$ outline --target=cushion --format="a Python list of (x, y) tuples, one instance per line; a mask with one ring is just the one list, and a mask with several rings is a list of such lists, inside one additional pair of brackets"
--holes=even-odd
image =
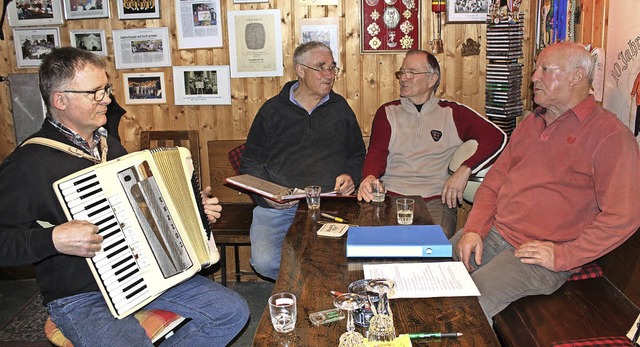
[(245, 144), (243, 144), (233, 149), (229, 152), (228, 153), (228, 158), (230, 163), (236, 174), (240, 175), (240, 165), (242, 154), (245, 148)]
[(603, 272), (601, 267), (595, 262), (591, 262), (583, 266), (580, 271), (572, 275), (568, 279), (568, 281), (589, 279), (601, 277), (603, 276)]
[(583, 347), (587, 346), (600, 347), (620, 347), (629, 346), (633, 347), (635, 345), (625, 336), (611, 336), (609, 337), (600, 337), (590, 338), (575, 340), (555, 342), (550, 345), (553, 347)]
[[(135, 318), (139, 321), (141, 325), (145, 330), (148, 336), (152, 341), (156, 341), (174, 328), (185, 319), (181, 316), (170, 311), (160, 310), (140, 310), (135, 314)], [(44, 328), (46, 337), (48, 338), (50, 342), (57, 346), (66, 347), (73, 347), (72, 342), (65, 337), (61, 331), (49, 317), (48, 317)]]

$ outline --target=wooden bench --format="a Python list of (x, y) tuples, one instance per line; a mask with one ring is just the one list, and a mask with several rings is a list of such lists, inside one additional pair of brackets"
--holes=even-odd
[(553, 343), (601, 337), (624, 336), (631, 327), (640, 312), (640, 231), (637, 231), (629, 240), (608, 254), (596, 261), (605, 276), (589, 279), (568, 281), (553, 294), (527, 297), (518, 300), (494, 317), (494, 328), (504, 346), (549, 346)]
[(251, 275), (255, 276), (255, 272), (251, 270), (243, 270), (241, 266), (240, 246), (250, 246), (249, 232), (252, 219), (252, 213), (255, 206), (250, 196), (225, 185), (224, 178), (237, 175), (228, 159), (228, 153), (245, 142), (244, 140), (213, 140), (207, 142), (207, 149), (209, 165), (210, 183), (213, 193), (221, 202), (223, 209), (222, 216), (213, 226), (213, 232), (216, 243), (220, 248), (220, 264), (222, 277), (221, 282), (226, 286), (228, 278), (227, 265), (227, 247), (232, 247), (234, 252), (235, 279), (239, 283), (243, 275)]

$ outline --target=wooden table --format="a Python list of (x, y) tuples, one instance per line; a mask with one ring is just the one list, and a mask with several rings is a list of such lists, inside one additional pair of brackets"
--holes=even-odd
[[(306, 204), (302, 202), (291, 227), (283, 243), (279, 276), (272, 293), (287, 291), (296, 295), (298, 308), (296, 328), (292, 334), (276, 333), (271, 324), (268, 306), (263, 311), (254, 339), (254, 346), (337, 346), (340, 335), (346, 331), (346, 319), (316, 327), (308, 319), (309, 313), (333, 308), (332, 290), (346, 292), (350, 283), (363, 278), (362, 260), (346, 259), (346, 236), (338, 239), (317, 236), (316, 231), (320, 226), (317, 222), (320, 218), (318, 211), (308, 210)], [(390, 300), (397, 334), (416, 332), (461, 332), (464, 336), (456, 338), (413, 340), (413, 345), (464, 346), (500, 346), (492, 328), (486, 320), (476, 297), (456, 297), (452, 298), (400, 299)], [(387, 197), (384, 203), (377, 205), (357, 201), (353, 198), (322, 198), (321, 211), (344, 218), (349, 222), (363, 226), (396, 225), (395, 197)], [(431, 218), (422, 199), (417, 196), (413, 224), (431, 224)], [(410, 259), (405, 261), (415, 262), (420, 260)], [(361, 328), (357, 328), (362, 333), (366, 332)]]

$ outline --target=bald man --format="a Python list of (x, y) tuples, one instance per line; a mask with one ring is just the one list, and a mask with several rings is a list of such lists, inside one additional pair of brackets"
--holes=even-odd
[(559, 43), (547, 47), (540, 53), (532, 78), (535, 102), (540, 106), (517, 126), (508, 145), (490, 170), (476, 194), (473, 207), (465, 226), (451, 240), (455, 247), (454, 256), (465, 264), (481, 293), (480, 303), (489, 321), (511, 302), (528, 295), (549, 294), (558, 289), (572, 273), (579, 271), (581, 266), (608, 253), (629, 238), (640, 225), (636, 201), (640, 193), (640, 156), (637, 143), (629, 129), (612, 113), (600, 107), (589, 93), (593, 79), (594, 61), (582, 46), (571, 43)]

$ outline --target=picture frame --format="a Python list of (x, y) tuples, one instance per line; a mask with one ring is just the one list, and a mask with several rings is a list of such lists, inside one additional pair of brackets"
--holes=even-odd
[(482, 2), (478, 2), (474, 0), (458, 0), (454, 1), (446, 1), (446, 23), (486, 23), (489, 7), (494, 0), (490, 0)]
[(123, 73), (123, 87), (125, 98), (125, 104), (166, 104), (166, 88), (164, 74), (163, 72), (150, 72), (148, 73)]
[(231, 105), (230, 78), (230, 67), (227, 64), (218, 66), (173, 66), (174, 95), (174, 101), (176, 105)]
[(279, 9), (265, 10), (228, 11), (227, 16), (229, 43), (230, 65), (230, 73), (232, 78), (251, 77), (276, 77), (284, 75), (282, 51), (281, 13)]
[(335, 17), (327, 17), (323, 18), (303, 18), (298, 21), (299, 25), (300, 38), (299, 45), (311, 41), (316, 41), (324, 43), (331, 48), (337, 66), (340, 67), (340, 57), (339, 22), (339, 18)]
[(233, 3), (236, 4), (257, 3), (267, 3), (270, 1), (268, 0), (233, 0)]
[(63, 24), (62, 9), (60, 0), (20, 0), (21, 5), (19, 9), (16, 1), (11, 1), (6, 6), (10, 27), (33, 26), (59, 25)]
[(169, 34), (167, 27), (160, 27), (156, 28), (125, 29), (112, 31), (114, 55), (116, 69), (146, 68), (171, 66), (171, 58)]
[(100, 56), (107, 56), (107, 48), (105, 31), (101, 29), (84, 29), (82, 30), (69, 30), (70, 36), (70, 40), (71, 46), (81, 48)]
[(117, 0), (118, 13), (118, 17), (120, 20), (139, 19), (145, 19), (160, 18), (160, 7), (159, 0)]
[(65, 19), (68, 20), (74, 20), (94, 18), (110, 18), (110, 13), (109, 0), (63, 0)]
[(53, 48), (61, 46), (60, 39), (60, 32), (58, 27), (48, 27), (44, 28), (13, 28), (13, 35), (16, 52), (17, 68), (37, 68), (41, 64), (43, 56), (51, 52)]
[(400, 53), (421, 48), (421, 34), (422, 30), (421, 26), (422, 22), (420, 17), (421, 13), (420, 9), (422, 1), (418, 0), (365, 0), (361, 2), (361, 28), (360, 43), (361, 53), (373, 53), (377, 54), (384, 53)]
[(220, 0), (201, 0), (193, 1), (175, 0), (176, 18), (176, 25), (178, 49), (196, 49), (212, 47), (222, 47), (223, 43), (222, 36), (222, 24), (220, 8)]

